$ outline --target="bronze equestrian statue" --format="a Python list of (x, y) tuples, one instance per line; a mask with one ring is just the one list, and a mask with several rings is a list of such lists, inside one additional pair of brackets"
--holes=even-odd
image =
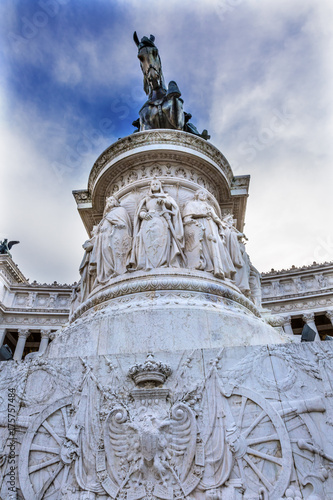
[(192, 115), (184, 112), (183, 107), (183, 102), (180, 91), (175, 81), (170, 81), (167, 89), (165, 84), (159, 52), (154, 42), (156, 38), (151, 34), (149, 38), (145, 36), (139, 41), (136, 31), (132, 37), (138, 48), (138, 56), (143, 74), (143, 87), (148, 99), (139, 112), (140, 118), (132, 124), (138, 127), (137, 131), (166, 128), (186, 131), (202, 137), (209, 140), (207, 129), (200, 134), (194, 125), (188, 122)]

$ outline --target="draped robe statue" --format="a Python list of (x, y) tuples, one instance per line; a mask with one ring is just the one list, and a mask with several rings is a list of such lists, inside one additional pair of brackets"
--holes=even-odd
[(88, 240), (82, 245), (85, 252), (82, 261), (80, 265), (79, 270), (81, 276), (80, 285), (80, 301), (83, 302), (85, 301), (92, 290), (93, 285), (95, 277), (91, 272), (90, 266), (90, 262), (96, 234), (97, 226), (94, 226), (92, 232), (92, 237)]
[(250, 270), (250, 266), (248, 254), (246, 253), (244, 244), (240, 240), (246, 236), (237, 230), (234, 225), (234, 220), (232, 214), (227, 214), (223, 219), (227, 248), (230, 256), (235, 268), (236, 273), (233, 279), (242, 293), (249, 296), (250, 290), (249, 280)]
[(261, 279), (261, 275), (257, 269), (256, 269), (250, 261), (250, 266), (249, 283), (251, 294), (251, 298), (254, 303), (258, 308), (262, 308), (262, 300)]
[(227, 249), (235, 268), (240, 268), (243, 266), (244, 262), (242, 258), (242, 254), (240, 248), (238, 237), (244, 235), (238, 231), (234, 225), (234, 220), (232, 214), (228, 214), (223, 217), (224, 231), (226, 242)]
[[(249, 296), (250, 294), (250, 286), (249, 282), (250, 270), (250, 260), (248, 255), (245, 249), (245, 245), (239, 240), (239, 244), (243, 265), (236, 269), (235, 282), (240, 290), (244, 295)], [(241, 239), (241, 236), (238, 237)]]
[(183, 253), (184, 237), (184, 232), (182, 222), (178, 205), (173, 198), (163, 191), (161, 183), (158, 179), (153, 179), (150, 185), (150, 189), (149, 194), (142, 199), (135, 214), (134, 225), (134, 236), (131, 260), (132, 268), (136, 270), (142, 269), (149, 270), (160, 267), (180, 267)]
[(128, 214), (125, 208), (120, 206), (119, 202), (114, 196), (107, 199), (103, 217), (98, 225), (90, 261), (90, 273), (96, 273), (96, 277), (94, 287), (100, 284), (104, 284), (110, 279), (118, 275), (124, 274), (127, 270), (131, 248), (132, 238), (132, 225)]
[(235, 273), (235, 269), (232, 262), (226, 247), (224, 239), (222, 222), (211, 205), (207, 201), (207, 196), (204, 190), (198, 190), (194, 195), (193, 199), (186, 203), (183, 212), (183, 220), (185, 231), (185, 252), (187, 259), (187, 266), (190, 268), (199, 269), (213, 273), (217, 277), (222, 279), (227, 278), (232, 279)]

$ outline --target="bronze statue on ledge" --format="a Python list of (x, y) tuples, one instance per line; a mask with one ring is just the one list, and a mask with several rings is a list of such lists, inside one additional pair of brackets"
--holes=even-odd
[(143, 84), (145, 93), (148, 95), (148, 99), (139, 112), (140, 118), (133, 123), (134, 126), (138, 127), (136, 131), (165, 128), (170, 129), (182, 130), (202, 137), (206, 140), (210, 138), (206, 129), (200, 134), (194, 125), (189, 122), (191, 115), (183, 111), (183, 101), (181, 98), (181, 93), (175, 81), (170, 81), (167, 89), (165, 84), (159, 52), (154, 42), (156, 38), (151, 34), (149, 38), (144, 36), (140, 42), (136, 32), (134, 32), (133, 38), (138, 48), (138, 56), (140, 63), (144, 78)]
[(3, 241), (0, 241), (0, 254), (2, 255), (6, 255), (6, 254), (12, 257), (10, 250), (11, 249), (13, 245), (21, 243), (18, 241), (9, 241), (8, 243), (8, 239), (4, 239)]

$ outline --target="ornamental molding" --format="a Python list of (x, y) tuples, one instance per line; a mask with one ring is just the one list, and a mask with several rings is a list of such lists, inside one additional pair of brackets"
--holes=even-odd
[(333, 271), (333, 262), (325, 262), (319, 264), (315, 262), (313, 264), (305, 266), (299, 267), (293, 266), (288, 269), (276, 270), (272, 269), (270, 272), (262, 273), (262, 278), (264, 282), (267, 279), (274, 279), (274, 277), (280, 277), (286, 275), (287, 278), (293, 274), (302, 274), (311, 273), (311, 274), (315, 271), (322, 272), (326, 270)]
[(326, 297), (330, 297), (333, 293), (333, 288), (330, 288), (325, 291), (321, 290), (305, 292), (292, 295), (267, 296), (262, 298), (262, 303), (268, 306), (268, 305), (276, 303), (283, 303), (287, 301), (306, 300), (311, 298), (315, 299), (321, 297), (325, 298)]
[(20, 283), (24, 284), (28, 284), (28, 281), (9, 255), (0, 255), (1, 274), (8, 280), (10, 284), (16, 284)]
[(84, 190), (73, 190), (72, 192), (74, 197), (77, 204), (77, 205), (86, 204), (90, 206), (92, 203), (91, 197), (89, 192), (87, 190), (83, 189)]
[(333, 293), (333, 270), (330, 265), (330, 268), (325, 270), (322, 268), (316, 270), (316, 272), (307, 270), (302, 273), (281, 276), (280, 274), (270, 278), (266, 277), (262, 278), (262, 284), (263, 302), (274, 302), (282, 300), (296, 300), (301, 299), (304, 297), (329, 295)]
[[(244, 309), (243, 305), (235, 303), (235, 301), (224, 297), (220, 297), (213, 294), (190, 291), (178, 291), (173, 289), (171, 290), (162, 290), (134, 293), (115, 298), (109, 301), (103, 302), (98, 305), (94, 306), (94, 314), (102, 310), (107, 307), (108, 312), (111, 313), (126, 311), (130, 309), (139, 311), (147, 307), (147, 303), (149, 303), (149, 307), (152, 311), (156, 307), (168, 307), (172, 306), (177, 307), (181, 305), (190, 308), (205, 308), (205, 310), (212, 310), (219, 311), (226, 306), (235, 310), (241, 310), (242, 315), (253, 315), (249, 309)], [(70, 322), (79, 321), (84, 321), (91, 322), (91, 317), (82, 312), (82, 316), (70, 316)], [(275, 316), (269, 319), (263, 318), (272, 326), (277, 326), (277, 321)]]
[(185, 132), (173, 130), (150, 130), (133, 134), (117, 141), (104, 151), (96, 161), (90, 173), (88, 184), (88, 191), (92, 193), (96, 181), (98, 177), (107, 163), (121, 155), (137, 148), (151, 146), (159, 144), (168, 146), (173, 145), (188, 148), (189, 152), (193, 151), (201, 153), (218, 164), (222, 169), (230, 185), (233, 178), (233, 174), (230, 166), (227, 160), (221, 152), (213, 145), (201, 138)]
[(200, 274), (177, 273), (173, 269), (173, 275), (169, 275), (157, 274), (155, 269), (153, 274), (139, 272), (134, 274), (138, 276), (126, 277), (105, 287), (100, 291), (96, 290), (85, 302), (76, 309), (70, 318), (70, 322), (74, 321), (85, 313), (91, 309), (116, 298), (133, 294), (144, 292), (172, 291), (197, 292), (208, 294), (230, 300), (244, 307), (257, 317), (261, 317), (260, 312), (253, 303), (242, 294), (236, 291), (234, 285), (219, 280), (215, 280), (207, 273), (203, 272)]
[[(269, 305), (269, 309), (274, 313), (278, 313), (301, 312), (308, 309), (314, 309), (314, 312), (320, 312), (324, 309), (333, 306), (333, 297), (327, 297), (325, 298), (320, 298), (316, 300), (310, 300), (296, 301), (292, 303), (283, 303), (273, 304), (275, 303)], [(267, 303), (264, 304), (264, 306), (267, 307)]]
[(32, 314), (39, 315), (46, 315), (49, 317), (53, 315), (55, 316), (62, 315), (68, 315), (69, 311), (69, 307), (61, 309), (59, 308), (55, 308), (49, 309), (45, 308), (21, 307), (5, 307), (0, 301), (0, 309), (3, 314), (19, 314), (17, 315), (25, 314), (34, 315)]
[(125, 187), (130, 185), (134, 187), (137, 181), (149, 182), (155, 175), (165, 182), (177, 183), (178, 182), (186, 183), (186, 181), (207, 189), (220, 203), (223, 201), (228, 202), (230, 199), (230, 193), (225, 183), (221, 181), (221, 177), (215, 174), (217, 173), (205, 165), (197, 159), (178, 154), (171, 155), (164, 151), (156, 151), (153, 156), (148, 154), (144, 159), (140, 154), (140, 164), (133, 166), (133, 159), (121, 163), (120, 167), (112, 170), (112, 181), (108, 178), (101, 182), (99, 191), (104, 192), (109, 196), (116, 193)]
[(36, 312), (52, 311), (57, 312), (68, 312), (70, 303), (72, 289), (68, 289), (70, 293), (66, 294), (60, 294), (56, 292), (38, 292), (29, 290), (16, 292), (11, 306), (7, 306), (7, 310), (12, 310), (25, 311), (26, 309), (30, 309)]
[(26, 312), (21, 315), (3, 316), (0, 316), (0, 324), (4, 327), (15, 327), (15, 325), (29, 325), (29, 327), (35, 326), (38, 327), (41, 325), (50, 326), (60, 326), (64, 325), (67, 321), (68, 317), (68, 310), (65, 315), (65, 313), (61, 316), (57, 317), (47, 316), (35, 316), (31, 314)]

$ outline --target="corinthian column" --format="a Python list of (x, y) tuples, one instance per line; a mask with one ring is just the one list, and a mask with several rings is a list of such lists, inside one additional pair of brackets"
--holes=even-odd
[(0, 331), (0, 347), (2, 347), (6, 334), (6, 328), (1, 328)]
[(302, 315), (302, 318), (305, 322), (312, 330), (316, 332), (316, 335), (314, 341), (320, 341), (320, 337), (316, 326), (315, 323), (314, 317), (314, 313), (307, 313)]
[(325, 314), (327, 318), (331, 321), (331, 322), (333, 326), (333, 311), (327, 311)]
[(21, 360), (24, 350), (26, 342), (26, 340), (30, 334), (31, 332), (27, 329), (19, 329), (18, 332), (19, 333), (18, 340), (14, 354), (13, 359), (16, 360)]
[(290, 316), (286, 316), (282, 319), (284, 319), (283, 328), (286, 334), (291, 335), (289, 336), (294, 336), (294, 333), (292, 329), (291, 322), (291, 318)]
[(41, 342), (39, 348), (38, 353), (42, 354), (45, 352), (48, 345), (49, 340), (51, 332), (51, 329), (42, 329), (41, 332)]

